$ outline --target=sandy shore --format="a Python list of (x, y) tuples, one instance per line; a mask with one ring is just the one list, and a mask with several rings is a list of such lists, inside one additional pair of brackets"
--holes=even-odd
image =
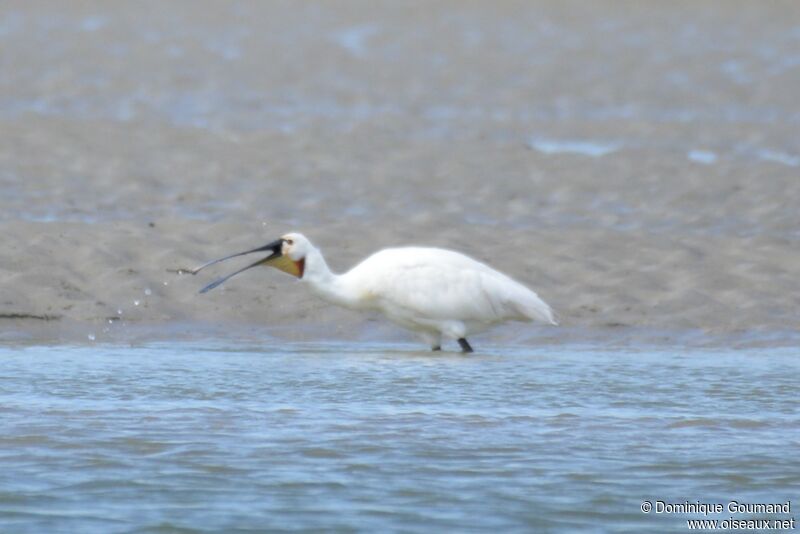
[(559, 312), (562, 329), (513, 325), (486, 336), (497, 341), (527, 343), (579, 340), (760, 340), (767, 344), (795, 343), (800, 322), (797, 274), (800, 270), (800, 116), (796, 107), (799, 13), (792, 3), (680, 2), (641, 7), (639, 3), (596, 2), (589, 8), (556, 2), (486, 4), (440, 3), (426, 17), (388, 5), (359, 10), (357, 5), (232, 4), (228, 11), (191, 9), (194, 3), (172, 2), (157, 23), (147, 19), (147, 8), (84, 1), (63, 14), (51, 3), (12, 3), (0, 20), (0, 46), (14, 58), (0, 90), (0, 342), (125, 339), (125, 328), (144, 325), (165, 337), (268, 328), (289, 339), (412, 339), (372, 318), (321, 305), (290, 277), (269, 269), (251, 272), (204, 296), (196, 291), (235, 263), (192, 278), (174, 271), (266, 242), (291, 229), (305, 233), (322, 249), (334, 270), (345, 270), (372, 251), (386, 246), (417, 244), (455, 248), (497, 267), (533, 288)]
[[(697, 330), (716, 337), (760, 332), (771, 337), (796, 328), (797, 295), (791, 291), (793, 280), (791, 267), (800, 264), (798, 249), (778, 240), (760, 238), (669, 236), (587, 229), (497, 232), (493, 227), (470, 226), (466, 230), (431, 224), (407, 224), (387, 241), (386, 225), (354, 225), (345, 221), (303, 229), (321, 245), (334, 269), (343, 270), (374, 247), (391, 244), (420, 243), (449, 246), (464, 250), (534, 287), (559, 313), (562, 329), (519, 325), (501, 330), (500, 339), (517, 342), (534, 341), (567, 342), (593, 335), (605, 338), (680, 338)], [(201, 296), (197, 291), (216, 275), (232, 270), (230, 265), (197, 276), (181, 275), (175, 271), (227, 253), (257, 245), (285, 230), (284, 226), (156, 220), (153, 225), (130, 223), (93, 224), (5, 223), (1, 273), (7, 284), (1, 305), (3, 336), (8, 339), (24, 339), (17, 330), (35, 330), (77, 341), (90, 333), (105, 341), (125, 333), (121, 325), (198, 323), (220, 328), (276, 327), (281, 336), (299, 339), (348, 339), (375, 334), (376, 319), (320, 304), (299, 282), (279, 272), (267, 268), (240, 276), (220, 289)], [(409, 339), (390, 328), (380, 326), (386, 340)], [(592, 333), (569, 332), (577, 328), (598, 329)]]

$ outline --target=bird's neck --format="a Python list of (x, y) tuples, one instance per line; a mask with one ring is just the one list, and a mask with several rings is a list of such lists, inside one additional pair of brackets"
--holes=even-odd
[(310, 285), (313, 292), (328, 302), (350, 308), (360, 308), (361, 300), (356, 292), (352, 291), (344, 276), (333, 273), (329, 268), (321, 252), (314, 248), (305, 258), (305, 268), (302, 280)]

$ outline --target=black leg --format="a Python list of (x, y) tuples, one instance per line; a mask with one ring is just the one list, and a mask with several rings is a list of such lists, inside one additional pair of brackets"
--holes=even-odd
[(473, 350), (466, 338), (459, 338), (458, 342), (462, 349), (462, 352), (467, 353), (471, 353), (474, 351)]
[(432, 347), (431, 351), (441, 351), (441, 346), (437, 346), (439, 345)]

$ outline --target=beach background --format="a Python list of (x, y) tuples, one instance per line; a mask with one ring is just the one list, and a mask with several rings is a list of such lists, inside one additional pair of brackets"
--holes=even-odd
[(291, 230), (304, 232), (322, 249), (334, 270), (345, 270), (376, 249), (409, 244), (451, 247), (493, 265), (536, 290), (559, 313), (561, 329), (516, 324), (485, 335), (492, 342), (531, 344), (590, 339), (732, 344), (789, 344), (797, 342), (800, 256), (800, 10), (796, 1), (735, 1), (338, 2), (332, 3), (183, 1), (119, 3), (5, 1), (0, 9), (0, 342), (121, 340), (135, 330), (166, 338), (263, 328), (290, 339), (411, 340), (409, 335), (374, 318), (321, 305), (290, 277), (269, 268), (250, 272), (203, 296), (196, 292), (214, 277), (237, 267), (234, 261), (194, 277), (174, 272), (220, 256), (257, 246)]

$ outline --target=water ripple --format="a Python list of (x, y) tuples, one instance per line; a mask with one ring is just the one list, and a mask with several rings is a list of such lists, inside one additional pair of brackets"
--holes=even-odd
[(394, 347), (311, 344), (280, 349), (160, 344), (150, 347), (37, 347), (3, 352), (4, 376), (0, 386), (5, 431), (0, 440), (4, 469), (0, 476), (0, 528), (11, 531), (128, 532), (132, 530), (195, 531), (276, 528), (290, 523), (300, 529), (390, 530), (400, 525), (409, 530), (483, 530), (590, 529), (603, 524), (634, 530), (646, 524), (630, 503), (655, 495), (785, 500), (800, 481), (790, 459), (800, 438), (793, 389), (798, 362), (784, 351), (598, 352), (570, 348), (531, 350), (497, 348), (470, 358), (408, 358)]

